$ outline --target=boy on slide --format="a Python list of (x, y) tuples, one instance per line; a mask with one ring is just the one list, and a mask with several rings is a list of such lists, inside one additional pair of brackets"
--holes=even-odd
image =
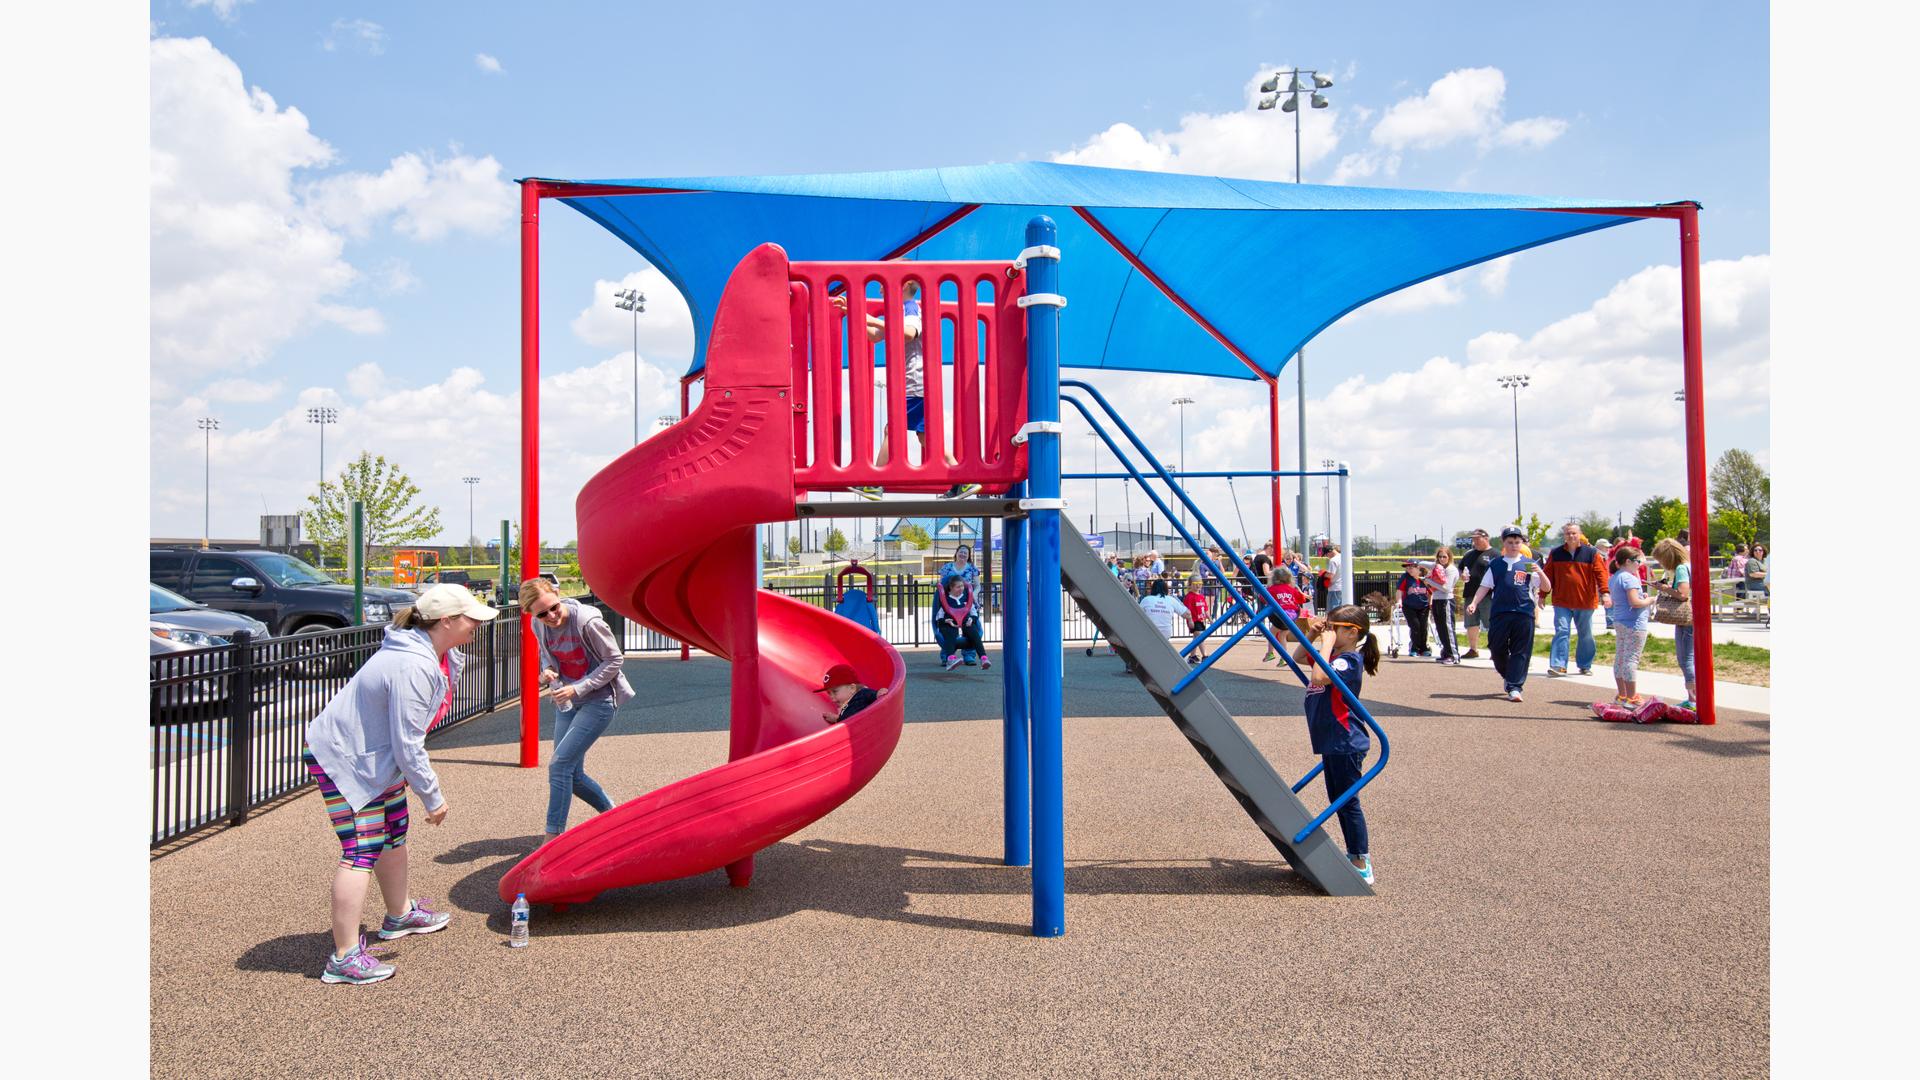
[(873, 704), (884, 691), (863, 686), (850, 665), (836, 664), (829, 668), (823, 677), (821, 692), (827, 696), (840, 711), (837, 715), (830, 713), (822, 714), (829, 724), (842, 722)]

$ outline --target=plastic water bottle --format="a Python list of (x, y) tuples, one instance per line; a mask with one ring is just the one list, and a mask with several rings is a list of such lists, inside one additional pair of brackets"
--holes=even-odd
[(517, 948), (526, 947), (529, 943), (530, 907), (523, 893), (518, 893), (511, 909), (510, 946)]

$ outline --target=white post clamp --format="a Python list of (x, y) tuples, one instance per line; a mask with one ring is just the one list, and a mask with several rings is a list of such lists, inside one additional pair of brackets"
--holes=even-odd
[(1028, 441), (1029, 435), (1048, 433), (1058, 435), (1063, 433), (1063, 424), (1058, 421), (1029, 421), (1020, 428), (1012, 438), (1012, 444), (1021, 445)]
[(1012, 264), (1016, 269), (1024, 269), (1028, 260), (1035, 257), (1051, 258), (1057, 261), (1061, 259), (1061, 252), (1058, 247), (1051, 245), (1039, 245), (1024, 248), (1015, 259)]
[(1067, 304), (1067, 300), (1063, 295), (1055, 293), (1035, 293), (1022, 296), (1017, 300), (1017, 306), (1022, 309), (1037, 305), (1053, 306), (1057, 308), (1064, 308)]
[(1063, 498), (1021, 498), (1018, 503), (1019, 507), (1024, 510), (1035, 510), (1040, 509), (1063, 510), (1068, 506), (1067, 501)]

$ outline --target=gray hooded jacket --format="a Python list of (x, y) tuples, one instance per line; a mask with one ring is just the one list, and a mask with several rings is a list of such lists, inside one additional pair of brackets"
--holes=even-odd
[[(448, 683), (426, 631), (388, 627), (382, 645), (345, 686), (306, 727), (307, 745), (326, 774), (353, 808), (363, 808), (404, 776), (430, 813), (445, 802), (424, 747), (425, 733), (448, 693)], [(459, 650), (451, 650), (451, 668), (456, 681), (466, 659)]]

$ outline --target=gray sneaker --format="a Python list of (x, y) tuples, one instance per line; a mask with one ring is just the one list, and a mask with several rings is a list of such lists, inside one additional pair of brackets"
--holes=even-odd
[(450, 920), (450, 913), (433, 911), (424, 900), (415, 900), (410, 910), (401, 917), (384, 916), (378, 935), (381, 940), (392, 940), (412, 934), (432, 933), (444, 928)]
[(363, 934), (356, 948), (344, 958), (330, 956), (321, 976), (323, 983), (339, 983), (360, 984), (377, 982), (392, 977), (396, 970), (393, 965), (381, 963), (367, 950), (365, 937)]

